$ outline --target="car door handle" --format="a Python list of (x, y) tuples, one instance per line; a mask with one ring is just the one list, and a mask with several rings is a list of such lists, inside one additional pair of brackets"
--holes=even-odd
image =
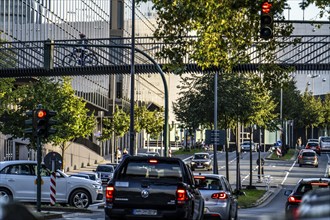
[(8, 179), (8, 182), (14, 182), (16, 180), (12, 179)]

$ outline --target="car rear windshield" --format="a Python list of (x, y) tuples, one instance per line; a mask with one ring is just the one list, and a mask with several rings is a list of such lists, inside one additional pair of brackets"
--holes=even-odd
[(96, 170), (98, 172), (113, 172), (114, 170), (112, 166), (98, 166)]
[(318, 143), (308, 143), (308, 146), (314, 147), (318, 146)]
[(311, 182), (309, 183), (302, 183), (297, 189), (297, 193), (299, 194), (303, 194), (311, 190), (317, 189), (320, 188), (326, 188), (324, 189), (328, 188), (329, 189), (330, 187), (329, 182)]
[(195, 178), (195, 180), (196, 184), (200, 190), (223, 190), (222, 186), (219, 179), (210, 177), (204, 177), (206, 178), (200, 177)]
[(195, 154), (194, 157), (194, 159), (208, 159), (209, 157), (209, 155), (207, 154)]
[(321, 138), (321, 141), (324, 142), (330, 142), (330, 137), (325, 137)]
[(313, 152), (304, 152), (303, 151), (302, 156), (312, 157), (315, 156), (315, 153)]
[(180, 164), (176, 162), (161, 161), (155, 160), (146, 160), (142, 161), (132, 161), (128, 162), (127, 166), (122, 168), (120, 171), (118, 178), (120, 180), (136, 178), (141, 179), (139, 178), (150, 179), (174, 179), (177, 181), (181, 181), (182, 179), (182, 173), (180, 168)]

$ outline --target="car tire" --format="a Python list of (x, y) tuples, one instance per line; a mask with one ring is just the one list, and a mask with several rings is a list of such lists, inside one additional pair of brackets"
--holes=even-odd
[(7, 189), (5, 188), (0, 188), (0, 198), (1, 202), (8, 203), (13, 201), (13, 197), (12, 193)]
[(76, 208), (88, 208), (91, 202), (91, 199), (89, 194), (86, 190), (78, 189), (79, 190), (75, 190), (71, 195), (69, 200), (70, 206), (72, 206)]

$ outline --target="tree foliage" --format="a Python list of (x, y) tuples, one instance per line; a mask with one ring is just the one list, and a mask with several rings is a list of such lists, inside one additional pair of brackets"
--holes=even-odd
[[(6, 83), (1, 88), (2, 94), (6, 94), (0, 99), (7, 101), (6, 105), (1, 105), (1, 132), (5, 134), (11, 135), (15, 138), (24, 138), (30, 140), (30, 147), (34, 149), (36, 148), (36, 140), (34, 136), (30, 134), (24, 134), (23, 132), (25, 125), (24, 120), (28, 119), (25, 113), (29, 110), (35, 109), (40, 103), (44, 109), (52, 110), (58, 112), (54, 119), (57, 120), (57, 125), (52, 126), (57, 129), (56, 133), (46, 138), (41, 139), (42, 144), (52, 142), (56, 145), (59, 145), (62, 151), (62, 156), (64, 159), (64, 153), (68, 146), (68, 143), (79, 137), (85, 137), (93, 132), (95, 125), (95, 117), (86, 107), (86, 103), (80, 98), (76, 96), (71, 86), (71, 78), (65, 77), (61, 80), (55, 80), (51, 78), (41, 77), (29, 82), (24, 85), (15, 88), (13, 81)], [(4, 92), (6, 89), (8, 92)]]
[(313, 96), (311, 92), (307, 91), (307, 88), (306, 90), (302, 95), (302, 99), (303, 107), (301, 113), (302, 117), (301, 118), (302, 122), (305, 126), (306, 130), (306, 138), (307, 136), (307, 128), (311, 128), (316, 127), (323, 124), (324, 122), (324, 118), (323, 111), (321, 111), (322, 107), (322, 105), (320, 97), (317, 98)]
[(324, 101), (322, 104), (322, 110), (324, 118), (324, 122), (321, 125), (325, 128), (330, 128), (330, 93), (329, 93), (327, 94), (326, 95)]
[[(238, 121), (247, 124), (256, 124), (263, 127), (267, 127), (276, 116), (274, 112), (276, 105), (269, 91), (265, 87), (261, 86), (261, 82), (258, 77), (250, 78), (238, 77), (228, 74), (220, 74), (218, 82), (218, 124), (221, 129), (230, 128), (234, 128)], [(203, 75), (195, 75), (184, 78), (179, 97), (173, 105), (177, 120), (184, 124), (186, 128), (196, 129), (200, 126), (209, 128), (213, 128), (214, 124), (214, 75), (208, 74)]]
[[(169, 59), (171, 64), (169, 67), (173, 72), (182, 72), (183, 59), (189, 54), (189, 60), (196, 61), (198, 65), (204, 69), (214, 67), (218, 67), (222, 69), (226, 72), (231, 72), (232, 68), (239, 63), (249, 62), (251, 57), (248, 51), (257, 41), (261, 41), (259, 34), (260, 13), (262, 0), (255, 1), (247, 0), (238, 0), (234, 1), (230, 0), (223, 1), (211, 0), (206, 1), (202, 0), (178, 0), (172, 1), (152, 0), (153, 6), (158, 15), (157, 22), (158, 26), (154, 34), (156, 38), (164, 39), (166, 45), (158, 55)], [(274, 57), (274, 51), (277, 44), (274, 38), (256, 48), (263, 53), (264, 62), (271, 62)], [(292, 30), (292, 26), (287, 23), (274, 23), (275, 34), (277, 37), (288, 36)], [(283, 11), (286, 5), (286, 1), (273, 1), (273, 13), (276, 20), (284, 20)], [(197, 38), (186, 38), (190, 35), (194, 35)], [(145, 2), (148, 0), (141, 0), (137, 2)]]

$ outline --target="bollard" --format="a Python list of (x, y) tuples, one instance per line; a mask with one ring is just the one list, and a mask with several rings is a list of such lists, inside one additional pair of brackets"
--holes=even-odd
[(53, 207), (55, 205), (56, 201), (56, 172), (52, 172), (51, 174), (50, 185), (50, 203)]

